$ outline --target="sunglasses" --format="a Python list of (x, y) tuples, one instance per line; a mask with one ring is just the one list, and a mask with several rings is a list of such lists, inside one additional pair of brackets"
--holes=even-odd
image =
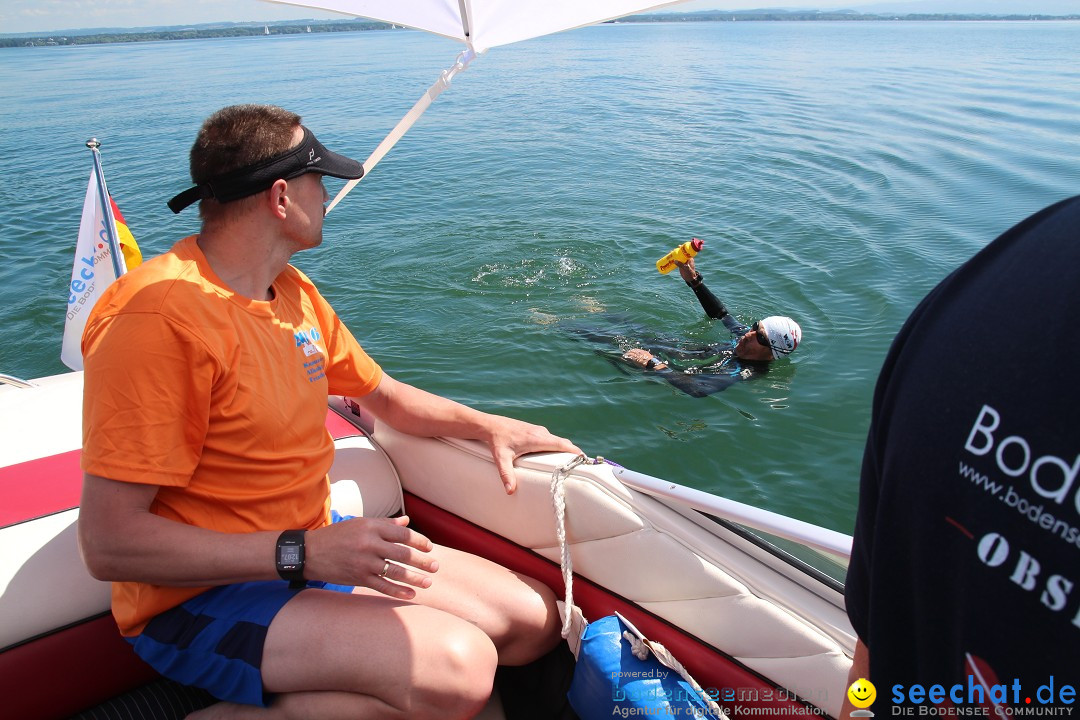
[(755, 322), (750, 328), (755, 334), (756, 341), (761, 345), (770, 349), (776, 354), (786, 355), (790, 353), (790, 350), (776, 345), (771, 342), (766, 332), (759, 322)]
[(750, 329), (755, 333), (756, 342), (763, 346), (772, 349), (772, 345), (765, 330), (760, 326), (760, 322), (754, 322)]

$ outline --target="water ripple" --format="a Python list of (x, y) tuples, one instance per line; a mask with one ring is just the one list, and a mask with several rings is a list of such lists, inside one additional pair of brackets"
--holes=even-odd
[[(494, 50), (474, 63), (327, 221), (325, 245), (298, 258), (363, 343), (392, 375), (480, 407), (523, 417), (572, 436), (584, 448), (634, 467), (848, 531), (874, 380), (893, 334), (925, 292), (967, 257), (1021, 218), (1075, 192), (1080, 169), (1080, 61), (1073, 23), (691, 23), (597, 26)], [(187, 186), (186, 153), (201, 117), (225, 103), (276, 102), (299, 110), (328, 146), (364, 158), (459, 51), (452, 42), (407, 32), (0, 51), (0, 149), (6, 162), (0, 200), (0, 293), (8, 342), (0, 347), (0, 371), (33, 376), (59, 372), (61, 313), (89, 166), (84, 140), (98, 134), (112, 191), (147, 255), (160, 252), (198, 226), (194, 213), (173, 217), (163, 201)], [(650, 334), (707, 343), (723, 337), (676, 275), (659, 276), (652, 263), (673, 245), (694, 235), (707, 241), (698, 266), (732, 313), (746, 322), (767, 314), (789, 314), (804, 326), (804, 346), (761, 379), (699, 401), (622, 366), (564, 330), (570, 322), (597, 324), (616, 313), (630, 319), (616, 347), (631, 347)], [(282, 73), (254, 74), (251, 67), (283, 67)]]

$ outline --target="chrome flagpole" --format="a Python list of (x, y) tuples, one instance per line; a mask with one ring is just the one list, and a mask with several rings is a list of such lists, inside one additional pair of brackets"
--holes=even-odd
[(94, 169), (97, 180), (99, 200), (105, 220), (105, 233), (108, 244), (115, 277), (119, 278), (126, 271), (126, 265), (122, 258), (119, 240), (117, 236), (116, 225), (108, 192), (101, 165), (99, 149), (101, 144), (95, 137), (86, 141), (86, 146), (91, 150), (93, 157)]

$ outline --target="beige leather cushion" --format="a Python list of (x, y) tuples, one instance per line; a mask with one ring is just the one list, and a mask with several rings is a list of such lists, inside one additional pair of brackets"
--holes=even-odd
[[(807, 698), (834, 716), (838, 714), (851, 658), (838, 639), (853, 642), (849, 630), (836, 630), (847, 623), (841, 606), (827, 602), (722, 539), (690, 523), (672, 509), (621, 484), (605, 465), (580, 465), (566, 479), (566, 528), (575, 572), (637, 603), (720, 649), (784, 687), (803, 691)], [(517, 461), (518, 492), (506, 496), (487, 447), (479, 443), (447, 439), (420, 439), (377, 424), (374, 437), (392, 458), (405, 490), (559, 563), (559, 554), (550, 491), (551, 471), (573, 458), (566, 454), (532, 454)]]
[(397, 474), (385, 453), (364, 436), (356, 436), (337, 439), (335, 459), (329, 472), (331, 487), (331, 506), (343, 515), (374, 517), (388, 517), (399, 513), (403, 508), (402, 490)]
[[(7, 549), (0, 557), (0, 649), (51, 630), (107, 611), (110, 606), (110, 584), (93, 579), (81, 561), (76, 540), (77, 508), (0, 529), (0, 547)], [(385, 453), (364, 436), (339, 439), (337, 453), (330, 472), (332, 505), (339, 513), (359, 516), (390, 516), (402, 510), (402, 493), (396, 474)]]
[(54, 629), (107, 611), (110, 606), (110, 584), (93, 579), (85, 569), (78, 552), (76, 538), (77, 508), (31, 521), (0, 529), (0, 547), (6, 548), (0, 563), (0, 649)]

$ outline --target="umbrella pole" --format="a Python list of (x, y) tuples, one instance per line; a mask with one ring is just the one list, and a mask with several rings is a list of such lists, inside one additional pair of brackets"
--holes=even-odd
[[(461, 52), (454, 64), (442, 72), (438, 80), (433, 84), (428, 89), (382, 141), (363, 163), (364, 173), (363, 178), (367, 176), (374, 167), (412, 126), (434, 101), (449, 85), (454, 76), (465, 69), (477, 55), (472, 49)], [(327, 215), (361, 180), (355, 179), (349, 181), (339, 192), (326, 209)]]

